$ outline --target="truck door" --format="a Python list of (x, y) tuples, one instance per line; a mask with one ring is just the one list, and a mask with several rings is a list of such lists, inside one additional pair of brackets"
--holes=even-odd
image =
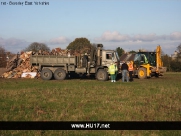
[(113, 61), (115, 56), (113, 52), (106, 52), (105, 56), (104, 65), (111, 65), (109, 64), (115, 62)]

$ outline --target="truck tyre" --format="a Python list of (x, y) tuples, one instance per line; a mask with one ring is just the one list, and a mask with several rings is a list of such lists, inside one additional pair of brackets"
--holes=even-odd
[(145, 79), (147, 77), (147, 73), (145, 68), (139, 68), (138, 73), (138, 78), (141, 79)]
[(158, 78), (159, 78), (159, 73), (156, 73), (155, 71), (155, 77)]
[(108, 73), (103, 69), (99, 69), (96, 75), (97, 80), (102, 81), (106, 81), (108, 78)]
[(55, 70), (54, 74), (54, 78), (57, 80), (64, 80), (66, 77), (66, 71), (60, 68), (59, 68)]
[(44, 80), (50, 80), (52, 77), (52, 71), (50, 69), (46, 68), (42, 70), (41, 73), (41, 78)]

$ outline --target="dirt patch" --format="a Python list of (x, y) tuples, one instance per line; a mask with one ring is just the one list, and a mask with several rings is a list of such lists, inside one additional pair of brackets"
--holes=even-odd
[(0, 76), (5, 72), (8, 70), (5, 68), (0, 68)]

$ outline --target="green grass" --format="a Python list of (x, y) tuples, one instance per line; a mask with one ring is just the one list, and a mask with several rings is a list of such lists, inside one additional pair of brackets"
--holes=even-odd
[[(0, 104), (1, 102), (0, 111), (0, 117), (1, 121), (181, 121), (181, 82), (181, 73), (166, 73), (163, 77), (146, 79), (144, 80), (134, 79), (134, 82), (124, 83), (120, 80), (115, 83), (111, 83), (110, 81), (102, 82), (96, 80), (88, 79), (83, 80), (77, 79), (70, 79), (62, 81), (58, 81), (54, 80), (46, 81), (39, 79), (0, 79)], [(17, 131), (7, 131), (0, 131), (0, 135), (92, 135), (113, 135), (138, 136), (143, 135), (147, 136), (168, 135), (181, 135), (181, 131), (107, 131)]]

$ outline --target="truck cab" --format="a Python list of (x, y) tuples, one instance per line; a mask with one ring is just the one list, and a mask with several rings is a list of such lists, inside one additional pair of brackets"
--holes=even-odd
[(110, 50), (104, 50), (102, 54), (102, 65), (107, 66), (108, 66), (112, 63), (118, 63), (119, 65), (120, 60), (118, 55), (117, 52)]
[(108, 78), (109, 73), (107, 72), (109, 67), (111, 63), (115, 63), (117, 64), (118, 72), (119, 74), (120, 68), (119, 70), (120, 66), (120, 60), (117, 52), (113, 50), (102, 50), (101, 46), (98, 45), (97, 50), (97, 58), (96, 73), (96, 78), (99, 80), (106, 81)]

